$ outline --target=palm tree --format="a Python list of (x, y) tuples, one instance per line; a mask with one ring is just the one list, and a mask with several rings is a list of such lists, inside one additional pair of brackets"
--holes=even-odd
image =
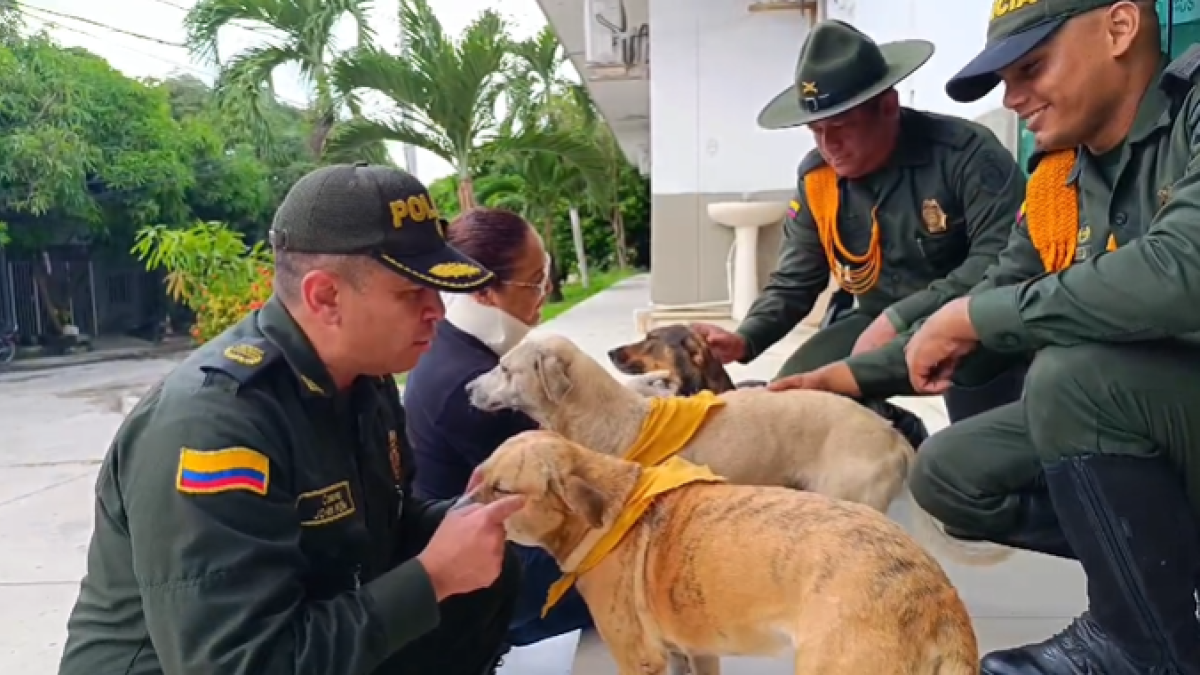
[(338, 125), (328, 139), (330, 149), (347, 150), (380, 141), (404, 143), (425, 149), (449, 163), (457, 171), (459, 206), (465, 210), (476, 205), (473, 178), (486, 161), (527, 153), (544, 153), (569, 163), (594, 181), (603, 177), (603, 160), (594, 147), (574, 135), (557, 133), (527, 125), (519, 126), (498, 120), (497, 105), (523, 109), (512, 71), (515, 50), (505, 21), (494, 11), (486, 10), (472, 22), (458, 40), (448, 37), (426, 0), (401, 0), (400, 20), (407, 48), (405, 57), (397, 57), (370, 46), (349, 52), (332, 66), (334, 88), (345, 97), (364, 90), (375, 91), (393, 101), (399, 114), (384, 120), (354, 119)]
[[(558, 126), (573, 130), (577, 138), (588, 144), (597, 152), (603, 167), (603, 178), (584, 181), (576, 174), (557, 168), (550, 174), (551, 167), (523, 167), (551, 180), (560, 197), (584, 194), (600, 212), (609, 214), (613, 230), (618, 268), (625, 269), (628, 265), (623, 218), (619, 202), (619, 190), (622, 172), (628, 167), (628, 161), (608, 126), (601, 118), (585, 86), (562, 77), (567, 58), (554, 32), (547, 26), (535, 37), (517, 44), (515, 50), (519, 63), (513, 90), (525, 93), (518, 100), (525, 102), (528, 109), (516, 113), (527, 118), (554, 119)], [(544, 187), (538, 191), (547, 195), (548, 188)], [(525, 173), (528, 182), (535, 182)]]
[[(270, 153), (272, 146), (272, 135), (264, 104), (273, 96), (273, 74), (284, 64), (296, 64), (313, 92), (310, 110), (312, 126), (308, 144), (314, 157), (322, 156), (328, 134), (345, 108), (357, 115), (359, 105), (354, 99), (341, 96), (330, 86), (329, 65), (336, 56), (335, 26), (343, 17), (350, 16), (357, 26), (357, 43), (361, 47), (370, 45), (375, 37), (368, 16), (372, 0), (199, 0), (188, 12), (184, 22), (189, 50), (200, 60), (222, 67), (216, 88), (223, 108), (252, 132), (259, 147)], [(218, 35), (222, 29), (235, 25), (264, 35), (264, 43), (241, 52), (222, 63), (218, 50)]]
[(605, 169), (605, 180), (589, 182), (586, 187), (588, 196), (597, 209), (608, 214), (613, 232), (617, 266), (622, 270), (628, 268), (628, 256), (625, 227), (621, 205), (620, 191), (623, 176), (631, 168), (627, 157), (609, 126), (601, 118), (584, 85), (573, 85), (572, 92), (580, 118), (579, 126), (592, 136), (595, 147), (601, 156)]

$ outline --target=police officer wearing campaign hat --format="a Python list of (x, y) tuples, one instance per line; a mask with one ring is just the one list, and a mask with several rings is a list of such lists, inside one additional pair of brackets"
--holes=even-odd
[(983, 658), (980, 672), (992, 675), (1181, 675), (1200, 672), (1200, 630), (1195, 595), (1200, 576), (1200, 334), (1200, 65), (1200, 45), (1170, 63), (1161, 55), (1160, 26), (1153, 2), (1120, 0), (998, 0), (994, 6), (984, 50), (946, 85), (952, 99), (975, 101), (1003, 82), (1005, 104), (1025, 120), (1038, 146), (1015, 241), (981, 287), (942, 308), (911, 336), (905, 354), (910, 382), (922, 393), (938, 393), (975, 358), (1033, 354), (1022, 400), (934, 433), (918, 457), (909, 483), (915, 500), (959, 537), (994, 541), (1077, 561), (1087, 576), (1088, 611), (1045, 642), (991, 653)]
[[(812, 309), (833, 276), (840, 287), (820, 330), (795, 351), (778, 373), (774, 388), (811, 388), (804, 374), (854, 354), (873, 351), (976, 284), (1007, 243), (1024, 191), (1024, 178), (1015, 160), (989, 129), (971, 121), (903, 107), (896, 87), (929, 60), (935, 47), (925, 40), (906, 40), (879, 44), (845, 21), (827, 20), (814, 25), (801, 48), (793, 82), (765, 106), (757, 121), (766, 130), (805, 126), (813, 132), (816, 147), (800, 161), (792, 207), (784, 222), (784, 241), (776, 272), (734, 333), (704, 323), (695, 327), (723, 361), (750, 362), (788, 334)], [(962, 419), (1019, 397), (1022, 370), (1014, 368), (979, 387), (949, 391), (945, 400), (952, 419)], [(867, 393), (847, 391), (886, 417), (917, 447), (927, 435), (918, 417)]]
[(62, 675), (192, 673), (256, 675), (292, 673), (485, 675), (496, 668), (518, 588), (519, 566), (505, 550), (503, 520), (520, 504), (518, 499), (450, 511), (448, 502), (425, 502), (410, 496), (412, 456), (406, 444), (405, 420), (393, 374), (409, 370), (428, 345), (443, 311), (439, 292), (474, 292), (492, 283), (493, 274), (446, 244), (442, 218), (420, 181), (398, 169), (360, 164), (323, 167), (298, 180), (278, 210), (269, 236), (275, 252), (275, 292), (265, 306), (194, 352), (141, 400), (116, 435), (99, 473), (87, 572), (68, 624), (69, 633), (59, 671)]

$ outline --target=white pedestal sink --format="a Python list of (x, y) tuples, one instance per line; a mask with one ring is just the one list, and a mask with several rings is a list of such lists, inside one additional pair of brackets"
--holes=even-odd
[(786, 216), (789, 202), (759, 202), (743, 201), (713, 203), (708, 206), (708, 216), (717, 223), (733, 229), (735, 236), (735, 250), (732, 277), (731, 312), (733, 320), (742, 321), (758, 295), (757, 262), (757, 245), (759, 229), (765, 226), (777, 224)]

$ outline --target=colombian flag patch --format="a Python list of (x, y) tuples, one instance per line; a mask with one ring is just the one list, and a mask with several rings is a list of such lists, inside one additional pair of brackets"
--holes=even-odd
[(269, 483), (270, 461), (264, 454), (245, 447), (236, 447), (208, 451), (185, 448), (181, 449), (177, 479), (178, 492), (189, 494), (213, 494), (232, 491), (245, 491), (266, 496)]

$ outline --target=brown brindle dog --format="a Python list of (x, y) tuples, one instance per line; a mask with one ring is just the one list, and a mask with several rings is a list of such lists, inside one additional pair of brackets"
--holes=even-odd
[[(866, 506), (784, 488), (693, 482), (660, 494), (594, 567), (580, 569), (578, 587), (622, 675), (665, 675), (669, 664), (697, 675), (720, 675), (720, 656), (771, 656), (795, 649), (794, 672), (798, 675), (975, 675), (978, 671), (978, 648), (971, 622), (961, 598), (938, 563), (893, 522)], [(523, 495), (526, 504), (504, 524), (510, 541), (547, 550), (566, 571), (575, 571), (593, 545), (615, 527), (630, 498), (649, 475), (638, 464), (589, 450), (553, 432), (532, 430), (508, 439), (472, 477), (471, 500), (486, 503), (508, 494)]]
[(669, 373), (668, 379), (677, 396), (692, 396), (704, 390), (719, 394), (742, 387), (765, 386), (766, 382), (750, 381), (735, 385), (720, 361), (714, 356), (705, 339), (685, 325), (669, 325), (650, 330), (643, 340), (614, 348), (607, 353), (611, 363), (622, 373), (628, 375), (643, 375), (658, 371)]

